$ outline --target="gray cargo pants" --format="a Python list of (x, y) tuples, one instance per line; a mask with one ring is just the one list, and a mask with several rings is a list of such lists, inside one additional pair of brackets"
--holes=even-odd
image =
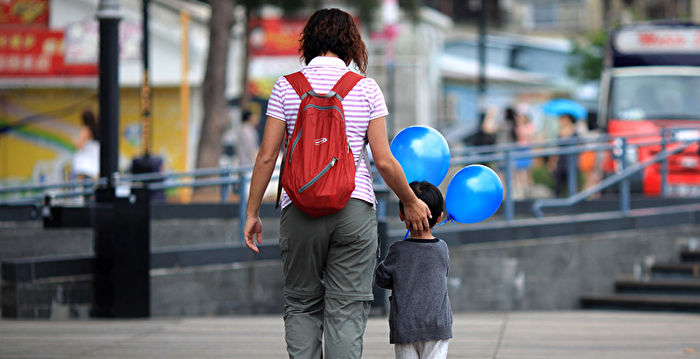
[(343, 210), (335, 214), (317, 218), (310, 217), (291, 204), (282, 211), (279, 242), (281, 251), (284, 275), (285, 337), (289, 358), (322, 359), (322, 336), (324, 340), (325, 357), (331, 359), (360, 358), (362, 351), (362, 338), (373, 298), (372, 287), (378, 241), (376, 212), (369, 203), (352, 198)]

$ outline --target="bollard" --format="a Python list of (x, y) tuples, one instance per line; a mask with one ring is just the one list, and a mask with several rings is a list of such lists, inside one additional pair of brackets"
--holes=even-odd
[(568, 197), (574, 196), (577, 192), (578, 178), (578, 158), (576, 154), (572, 153), (566, 154), (568, 161), (567, 160), (568, 185)]
[(505, 154), (506, 168), (506, 173), (505, 180), (506, 184), (505, 199), (505, 221), (511, 221), (514, 216), (514, 201), (512, 193), (512, 189), (513, 167), (514, 162), (512, 157), (511, 150), (506, 150)]
[[(222, 203), (226, 203), (228, 199), (228, 183), (223, 183), (219, 186), (221, 187), (220, 194), (221, 201)], [(222, 171), (221, 175), (220, 173), (220, 178), (223, 180), (230, 177), (231, 169), (227, 167), (227, 171)]]
[[(624, 178), (620, 183), (620, 210), (626, 215), (630, 208), (630, 187), (629, 178)], [(624, 171), (627, 167), (627, 139), (623, 137), (621, 139), (622, 153), (620, 161), (621, 165), (621, 171)]]
[(95, 274), (93, 280), (93, 301), (90, 316), (105, 318), (137, 318), (150, 316), (150, 191), (146, 188), (138, 188), (132, 187), (130, 192), (123, 197), (115, 197), (113, 188), (106, 187), (98, 189), (98, 194), (103, 200), (94, 206), (95, 228), (94, 246), (95, 250)]
[[(661, 162), (661, 187), (662, 197), (666, 197), (669, 195), (667, 179), (668, 175), (668, 160), (666, 156)], [(664, 127), (662, 127), (661, 132), (661, 153), (665, 153), (667, 146), (667, 139), (666, 141), (667, 133), (667, 129)]]

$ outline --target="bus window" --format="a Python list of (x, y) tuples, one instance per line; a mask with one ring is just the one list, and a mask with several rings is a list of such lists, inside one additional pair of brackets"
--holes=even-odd
[(700, 119), (700, 101), (696, 100), (700, 97), (700, 76), (622, 76), (612, 78), (610, 98), (610, 117), (615, 119), (632, 121), (649, 120), (657, 120)]

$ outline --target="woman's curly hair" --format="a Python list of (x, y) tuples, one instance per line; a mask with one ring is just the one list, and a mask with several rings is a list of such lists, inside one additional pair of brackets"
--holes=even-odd
[(341, 10), (333, 8), (334, 9), (324, 9), (316, 11), (309, 19), (303, 30), (300, 40), (300, 48), (299, 49), (300, 57), (307, 64), (314, 58), (329, 51), (335, 54), (349, 66), (351, 61), (354, 61), (359, 71), (366, 74), (368, 58), (366, 47), (362, 39), (357, 25), (349, 14)]

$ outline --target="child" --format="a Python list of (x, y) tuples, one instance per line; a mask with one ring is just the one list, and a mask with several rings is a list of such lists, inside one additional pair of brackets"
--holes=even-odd
[[(412, 358), (447, 358), (448, 339), (452, 338), (452, 315), (447, 290), (447, 275), (449, 263), (448, 247), (445, 242), (434, 237), (431, 230), (437, 222), (441, 220), (443, 213), (444, 199), (438, 188), (426, 181), (420, 182), (415, 181), (409, 184), (416, 195), (429, 206), (432, 216), (429, 220), (430, 229), (420, 232), (411, 231), (408, 239), (393, 243), (390, 247), (385, 260), (380, 263), (375, 272), (375, 282), (380, 287), (393, 290), (390, 299), (391, 306), (389, 318), (390, 330), (390, 343), (395, 344), (395, 353), (397, 359)], [(404, 220), (403, 205), (400, 201), (400, 219)]]

